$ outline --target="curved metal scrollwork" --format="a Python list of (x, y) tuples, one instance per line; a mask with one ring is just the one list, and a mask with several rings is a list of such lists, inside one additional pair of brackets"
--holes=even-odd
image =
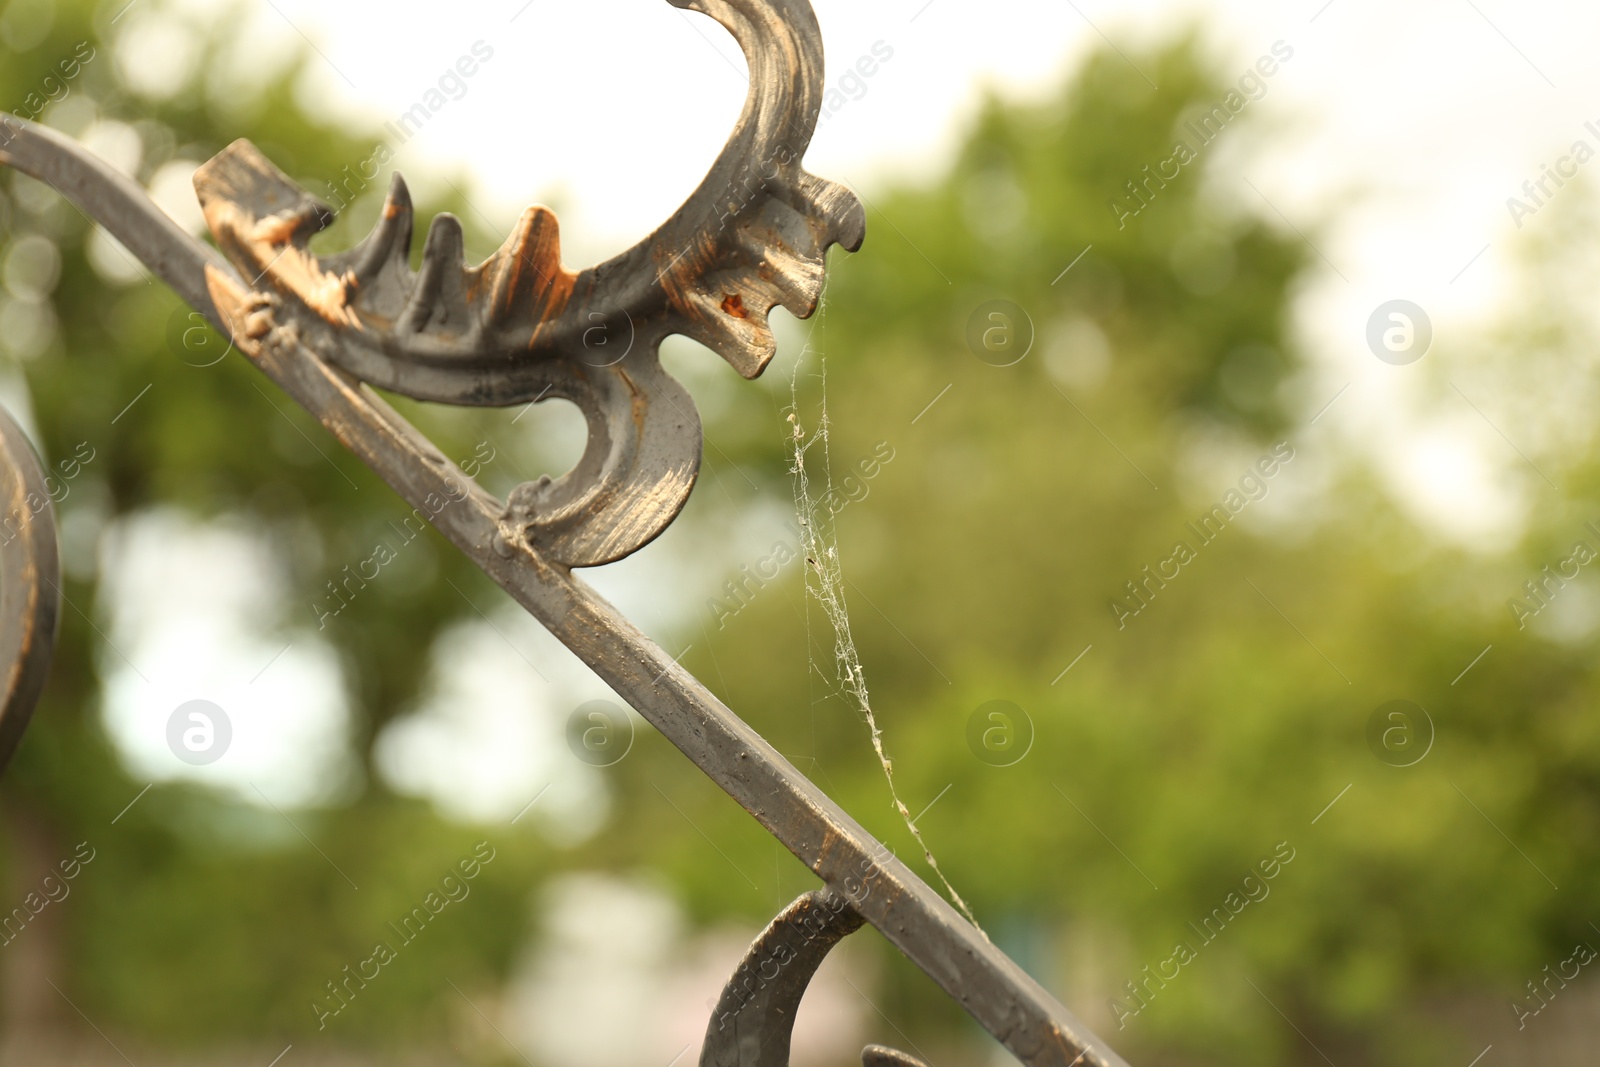
[(237, 142), (198, 171), (195, 183), (208, 224), (226, 256), (273, 301), (252, 296), (251, 331), (292, 327), (299, 341), (364, 382), (419, 399), (491, 407), (560, 397), (578, 404), (588, 419), (589, 446), (577, 467), (559, 480), (523, 486), (511, 496), (507, 518), (543, 553), (572, 567), (611, 562), (641, 547), (673, 521), (692, 488), (701, 458), (701, 429), (692, 399), (658, 366), (658, 346), (669, 334), (684, 334), (714, 349), (745, 377), (759, 376), (776, 351), (767, 317), (775, 306), (809, 318), (821, 297), (826, 252), (835, 242), (855, 251), (866, 231), (862, 204), (848, 189), (806, 173), (800, 165), (821, 100), (821, 39), (809, 4), (787, 0), (759, 4), (729, 0), (672, 0), (718, 18), (739, 40), (751, 71), (750, 90), (739, 123), (711, 171), (678, 213), (643, 242), (603, 264), (574, 274), (562, 266), (557, 218), (544, 207), (529, 207), (504, 245), (479, 267), (465, 265), (462, 224), (448, 213), (432, 220), (417, 270), (410, 267), (414, 211), (406, 184), (397, 173), (372, 235), (350, 252), (321, 258), (310, 251), (309, 240), (332, 221), (332, 211), (292, 182), (246, 141)]
[[(702, 1047), (700, 1067), (789, 1067), (792, 1032), (801, 1000), (816, 972), (832, 948), (866, 922), (845, 896), (827, 888), (806, 893), (795, 900), (757, 937), (725, 987), (713, 1011)], [(862, 1051), (863, 1067), (929, 1067), (923, 1060), (897, 1049), (870, 1043)]]
[[(413, 208), (397, 176), (373, 234), (349, 253), (318, 258), (307, 242), (332, 216), (245, 141), (234, 144), (197, 172), (196, 190), (223, 255), (180, 230), (136, 185), (77, 144), (51, 131), (0, 112), (0, 162), (48, 183), (107, 229), (413, 506), (426, 509), (436, 527), (813, 871), (827, 888), (796, 900), (760, 937), (725, 992), (706, 1038), (703, 1067), (786, 1067), (795, 1006), (829, 948), (852, 930), (869, 922), (1029, 1067), (1123, 1067), (1119, 1057), (715, 696), (580, 580), (571, 569), (616, 560), (646, 544), (677, 516), (698, 474), (702, 432), (691, 398), (660, 366), (657, 347), (668, 334), (684, 334), (713, 348), (746, 378), (759, 374), (775, 352), (767, 314), (779, 305), (804, 318), (818, 306), (829, 246), (859, 247), (866, 229), (861, 204), (847, 189), (805, 173), (800, 164), (818, 117), (824, 84), (820, 32), (808, 0), (669, 0), (715, 18), (738, 39), (750, 67), (750, 94), (732, 137), (700, 187), (670, 220), (631, 251), (576, 274), (561, 265), (555, 217), (532, 207), (501, 250), (477, 268), (464, 264), (460, 224), (446, 214), (430, 226), (419, 272), (409, 269)], [(504, 502), (487, 493), (381, 399), (374, 386), (414, 397), (465, 405), (505, 405), (564, 396), (585, 410), (590, 440), (578, 467), (560, 479), (522, 485)], [(9, 671), (0, 712), (0, 761), (13, 749), (42, 683), (56, 609), (54, 528), (45, 510), (0, 548), (0, 668)], [(44, 482), (16, 427), (0, 418), (0, 483), (13, 506)], [(869, 1045), (865, 1067), (923, 1067), (905, 1052)], [(597, 327), (608, 343), (626, 335), (623, 353), (594, 345)]]
[(12, 416), (0, 406), (0, 520), (0, 672), (0, 771), (6, 766), (19, 743), (44, 686), (56, 638), (61, 598), (57, 531), (53, 515), (51, 487), (30, 442)]
[(713, 1011), (702, 1048), (700, 1067), (788, 1067), (792, 1031), (799, 1004), (814, 974), (832, 948), (847, 935), (862, 927), (864, 921), (844, 896), (827, 889), (805, 893), (792, 903), (757, 937), (726, 986)]

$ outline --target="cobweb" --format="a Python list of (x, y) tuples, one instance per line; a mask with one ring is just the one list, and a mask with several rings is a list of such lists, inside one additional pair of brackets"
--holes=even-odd
[[(791, 428), (794, 495), (805, 567), (806, 592), (817, 600), (833, 631), (836, 676), (844, 695), (854, 702), (869, 728), (872, 746), (885, 776), (892, 802), (948, 896), (976, 929), (987, 937), (971, 909), (946, 876), (897, 790), (892, 759), (887, 754), (882, 730), (876, 721), (860, 656), (852, 636), (849, 616), (843, 593), (844, 580), (831, 509), (823, 508), (812, 495), (806, 456), (814, 449), (819, 450), (824, 501), (834, 500), (830, 446), (830, 424), (827, 406), (826, 357), (819, 354), (821, 397), (815, 430), (808, 435), (800, 419), (799, 383), (805, 360), (803, 352), (791, 377), (791, 408), (787, 418)], [(811, 648), (809, 611), (807, 615), (807, 650)]]

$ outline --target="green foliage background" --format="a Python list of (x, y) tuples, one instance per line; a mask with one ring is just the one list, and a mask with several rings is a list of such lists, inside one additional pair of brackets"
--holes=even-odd
[[(1290, 320), (1315, 262), (1300, 237), (1214, 193), (1203, 158), (1123, 228), (1105, 201), (1169, 148), (1185, 109), (1221, 98), (1224, 80), (1195, 36), (1137, 56), (1157, 91), (1111, 51), (1091, 55), (1052, 101), (987, 104), (950, 170), (923, 184), (874, 192), (870, 242), (859, 256), (835, 255), (826, 307), (807, 329), (800, 419), (815, 426), (825, 357), (832, 456), (848, 463), (887, 440), (896, 456), (838, 523), (857, 636), (903, 794), (914, 808), (950, 789), (920, 825), (994, 938), (1137, 1063), (1320, 1063), (1275, 1007), (1340, 1063), (1466, 1062), (1482, 1042), (1440, 1003), (1503, 1004), (1592, 930), (1599, 765), (1592, 640), (1518, 632), (1503, 604), (1594, 515), (1593, 441), (1551, 438), (1537, 455), (1566, 491), (1530, 479), (1536, 517), (1524, 543), (1504, 554), (1469, 553), (1436, 541), (1390, 502), (1378, 479), (1307, 418), (1320, 406)], [(349, 800), (295, 820), (363, 889), (355, 895), (304, 840), (279, 834), (278, 815), (192, 787), (159, 785), (112, 828), (109, 820), (143, 788), (119, 762), (100, 718), (100, 681), (115, 654), (97, 634), (97, 582), (72, 579), (51, 688), (0, 791), (10, 856), (92, 840), (100, 855), (63, 910), (61, 984), (92, 1019), (142, 1048), (205, 1049), (236, 1042), (319, 1041), (307, 1001), (484, 834), (393, 792), (369, 765)], [(200, 371), (174, 359), (166, 335), (177, 300), (156, 285), (107, 286), (85, 259), (86, 219), (46, 190), (9, 173), (0, 182), (0, 241), (42, 233), (62, 249), (55, 343), (23, 366), (48, 459), (89, 440), (102, 458), (64, 511), (101, 505), (100, 523), (160, 505), (244, 519), (283, 546), (296, 604), (315, 599), (326, 577), (311, 561), (361, 558), (399, 502), (239, 359)], [(492, 996), (529, 933), (529, 890), (561, 870), (660, 871), (698, 921), (734, 914), (759, 922), (811, 882), (791, 860), (758, 889), (729, 869), (768, 870), (772, 840), (648, 730), (629, 759), (606, 773), (615, 804), (606, 831), (581, 846), (556, 846), (530, 830), (494, 838), (500, 856), (445, 935), (425, 940), (341, 1022), (339, 1041), (376, 1050), (462, 1044), (456, 985)], [(902, 855), (914, 856), (854, 709), (832, 692), (830, 643), (794, 569), (734, 618), (696, 632), (686, 665)], [(62, 0), (42, 31), (19, 14), (0, 51), (0, 101), (21, 105), (81, 39), (102, 49), (74, 84), (102, 115), (140, 123), (143, 179), (172, 157), (202, 160), (242, 135), (307, 180), (333, 175), (371, 146), (303, 113), (284, 75), (251, 108), (220, 113), (198, 90), (158, 103), (128, 96), (106, 51), (112, 7)], [(472, 612), (451, 582), (487, 603), (496, 593), (431, 534), (418, 559), (334, 630), (362, 754), (423, 686), (432, 641)], [(1246, 515), (1120, 630), (1108, 606), (1256, 459), (1281, 441), (1295, 449), (1271, 491), (1316, 473), (1325, 481), (1294, 514)], [(1119, 1033), (1105, 1005), (1225, 897), (1281, 841), (1295, 853), (1271, 889)], [(753, 394), (708, 423), (710, 478), (739, 472), (784, 501), (790, 460), (782, 412)], [(956, 1007), (887, 949), (879, 1002), (921, 1045), (976, 1057), (982, 1039)], [(1430, 758), (1407, 770), (1380, 764), (1364, 740), (1371, 710), (1397, 696), (1431, 709), (1439, 736)], [(963, 341), (971, 311), (990, 298), (1016, 301), (1038, 327), (1035, 351), (1006, 369), (977, 361)], [(997, 698), (1027, 708), (1036, 734), (1029, 757), (1007, 769), (980, 763), (965, 744), (972, 709)], [(1546, 302), (1532, 347), (1554, 361), (1584, 335), (1572, 304), (1538, 278), (1567, 254), (1562, 241), (1529, 250), (1528, 286)], [(464, 456), (498, 416), (408, 407), (450, 454)], [(1481, 343), (1450, 358), (1518, 403)], [(506, 1050), (468, 1041), (461, 1055), (492, 1062)], [(1495, 649), (1457, 686), (1458, 671), (1491, 642)], [(1560, 371), (1586, 385), (1587, 364)]]

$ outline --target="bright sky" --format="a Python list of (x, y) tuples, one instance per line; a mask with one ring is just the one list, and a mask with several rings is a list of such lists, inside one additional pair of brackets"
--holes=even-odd
[[(1600, 29), (1600, 9), (1571, 2), (1542, 5), (1536, 18), (1511, 0), (1425, 0), (1403, 5), (1341, 0), (816, 0), (833, 83), (874, 46), (893, 53), (853, 100), (822, 123), (807, 162), (813, 171), (864, 188), (933, 177), (988, 89), (1024, 99), (1049, 92), (1080, 57), (1106, 40), (1160, 40), (1194, 24), (1241, 71), (1280, 40), (1295, 51), (1254, 109), (1276, 127), (1273, 137), (1241, 138), (1214, 149), (1215, 182), (1268, 217), (1320, 230), (1321, 275), (1301, 305), (1307, 342), (1326, 372), (1318, 396), (1352, 385), (1325, 428), (1388, 450), (1401, 431), (1419, 444), (1383, 468), (1415, 510), (1464, 543), (1501, 543), (1516, 530), (1515, 501), (1492, 469), (1506, 460), (1505, 442), (1475, 413), (1458, 426), (1408, 426), (1407, 377), (1372, 359), (1362, 340), (1371, 311), (1387, 299), (1410, 298), (1435, 319), (1437, 353), (1478, 324), (1495, 297), (1516, 228), (1504, 202), (1581, 137), (1600, 142), (1583, 124), (1600, 116), (1600, 72), (1586, 51)], [(533, 200), (552, 202), (561, 211), (568, 260), (577, 266), (619, 250), (664, 220), (696, 184), (722, 144), (744, 98), (743, 62), (730, 37), (708, 18), (653, 0), (496, 0), (442, 10), (435, 4), (256, 0), (248, 40), (256, 61), (310, 39), (326, 59), (312, 68), (303, 96), (362, 125), (393, 120), (419, 101), (473, 45), (494, 53), (421, 134), (401, 149), (397, 163), (419, 180), (432, 167), (471, 175), (473, 206), (500, 229)], [(128, 14), (131, 31), (161, 10)], [(181, 0), (188, 8), (213, 9), (217, 0)]]
[[(1222, 142), (1209, 159), (1216, 188), (1283, 226), (1315, 233), (1319, 270), (1300, 300), (1300, 327), (1318, 368), (1313, 397), (1340, 398), (1315, 430), (1372, 449), (1400, 498), (1447, 536), (1469, 544), (1498, 545), (1520, 528), (1519, 499), (1505, 477), (1521, 460), (1488, 422), (1494, 407), (1421, 420), (1410, 400), (1416, 369), (1380, 363), (1365, 346), (1366, 321), (1379, 304), (1402, 297), (1425, 308), (1437, 334), (1428, 360), (1440, 361), (1485, 321), (1502, 291), (1517, 229), (1505, 201), (1582, 138), (1600, 149), (1600, 72), (1590, 53), (1600, 34), (1600, 8), (1569, 2), (1530, 8), (1504, 0), (1421, 0), (1406, 4), (1339, 0), (815, 0), (833, 72), (874, 51), (893, 53), (849, 103), (822, 124), (806, 162), (812, 171), (868, 190), (935, 177), (987, 89), (1026, 99), (1051, 91), (1081, 56), (1111, 39), (1158, 40), (1195, 24), (1240, 73), (1280, 40), (1294, 51), (1253, 109), (1273, 133)], [(248, 80), (309, 40), (321, 54), (300, 91), (306, 100), (364, 130), (396, 118), (422, 99), (463, 56), (477, 56), (477, 73), (445, 88), (453, 98), (396, 159), (417, 185), (448, 172), (492, 225), (504, 229), (524, 205), (539, 199), (560, 210), (567, 263), (575, 268), (627, 246), (667, 217), (701, 178), (729, 131), (745, 96), (744, 65), (731, 39), (711, 20), (655, 0), (498, 0), (445, 6), (408, 0), (251, 0), (237, 51), (214, 78)], [(177, 91), (200, 59), (171, 9), (207, 18), (222, 0), (140, 0), (117, 23), (124, 72), (153, 92)], [(139, 737), (173, 705), (165, 691), (115, 704), (110, 718), (129, 723), (124, 739)], [(478, 799), (482, 812), (516, 806), (543, 768), (506, 768), (501, 793)], [(412, 751), (439, 750), (437, 718), (389, 749), (401, 765)], [(315, 692), (316, 652), (301, 649), (280, 666)], [(558, 704), (605, 695), (563, 673)], [(493, 723), (458, 728), (492, 738), (484, 747), (462, 742), (462, 763), (493, 752)], [(315, 796), (285, 777), (282, 795)], [(1552, 220), (1543, 213), (1521, 220), (1527, 232)], [(880, 226), (870, 240), (900, 239)], [(572, 784), (574, 803), (590, 786)], [(307, 743), (321, 734), (302, 723)]]
[[(1600, 74), (1587, 54), (1600, 14), (1588, 4), (1546, 4), (1538, 20), (1508, 0), (1432, 0), (1385, 6), (1365, 0), (1049, 0), (817, 0), (831, 71), (841, 72), (880, 41), (894, 51), (862, 96), (822, 124), (808, 160), (814, 171), (869, 186), (891, 175), (915, 179), (938, 166), (987, 86), (1022, 97), (1046, 92), (1102, 34), (1155, 40), (1195, 22), (1240, 69), (1283, 39), (1296, 54), (1271, 84), (1270, 107), (1285, 123), (1278, 141), (1248, 176), (1289, 215), (1302, 221), (1340, 189), (1372, 188), (1391, 204), (1385, 217), (1345, 216), (1327, 255), (1355, 285), (1445, 286), (1483, 245), (1507, 234), (1504, 199), (1600, 116)], [(437, 5), (391, 3), (260, 0), (256, 6), (263, 36), (293, 43), (302, 32), (326, 55), (307, 94), (321, 106), (378, 121), (393, 119), (420, 99), (479, 40), (495, 54), (400, 157), (402, 168), (444, 163), (473, 173), (486, 214), (504, 220), (534, 197), (562, 199), (573, 245), (615, 248), (663, 220), (700, 178), (727, 134), (745, 92), (742, 60), (728, 35), (708, 19), (655, 0), (590, 0), (584, 4), (506, 0), (459, 6), (443, 18)]]

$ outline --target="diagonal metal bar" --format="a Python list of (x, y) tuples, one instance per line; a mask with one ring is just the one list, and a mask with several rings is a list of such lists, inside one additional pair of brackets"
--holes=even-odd
[[(467, 291), (457, 223), (436, 219), (419, 273), (409, 266), (410, 200), (398, 178), (378, 229), (357, 251), (322, 262), (306, 246), (329, 213), (244, 142), (227, 149), (196, 178), (209, 224), (233, 264), (178, 227), (131, 182), (66, 138), (0, 112), (0, 161), (48, 183), (93, 218), (235, 344), (239, 352), (313, 416), (792, 852), (1029, 1067), (1118, 1067), (1125, 1062), (676, 661), (579, 579), (573, 568), (618, 559), (648, 542), (674, 518), (698, 472), (702, 434), (688, 394), (660, 368), (654, 347), (671, 332), (702, 339), (748, 378), (760, 373), (776, 348), (765, 313), (780, 304), (803, 317), (817, 308), (827, 248), (860, 246), (865, 212), (849, 191), (799, 169), (822, 101), (821, 36), (808, 0), (670, 0), (716, 18), (741, 42), (751, 73), (750, 96), (732, 139), (700, 188), (670, 221), (635, 249), (577, 275), (560, 271), (553, 216), (530, 209), (513, 240), (478, 271), (491, 282)], [(523, 485), (504, 502), (487, 493), (383, 400), (373, 386), (449, 403), (507, 406), (543, 397), (551, 381), (589, 403), (590, 448), (571, 486)], [(584, 360), (597, 317), (629, 338), (629, 352), (598, 363)], [(387, 307), (404, 330), (362, 328)], [(868, 1050), (868, 1063), (897, 1062), (892, 1050)], [(786, 211), (791, 221), (774, 227), (770, 213)], [(439, 324), (470, 323), (462, 333)]]
[(433, 520), (443, 535), (478, 565), (837, 893), (870, 882), (880, 888), (852, 906), (1030, 1067), (1062, 1067), (1073, 1062), (1108, 1067), (1125, 1062), (918, 877), (663, 650), (623, 618), (572, 571), (509, 539), (500, 521), (504, 509), (408, 425), (374, 391), (300, 347), (241, 341), (241, 349), (411, 504), (421, 506), (430, 496), (452, 500)]

